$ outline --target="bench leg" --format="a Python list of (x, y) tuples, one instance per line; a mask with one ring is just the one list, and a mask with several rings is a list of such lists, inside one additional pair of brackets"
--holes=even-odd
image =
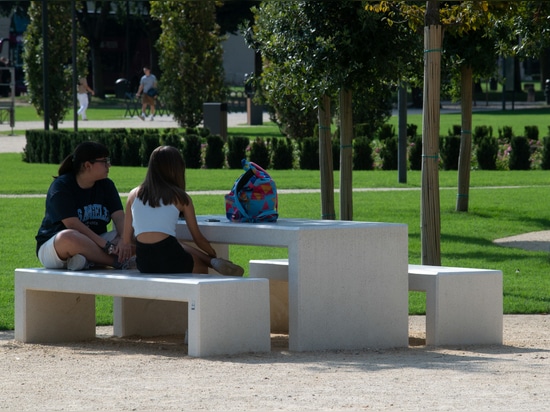
[(503, 336), (503, 316), (502, 273), (495, 272), (494, 274), (481, 274), (439, 275), (431, 288), (426, 289), (426, 345), (491, 344), (502, 344)]
[(270, 299), (270, 315), (271, 333), (282, 334), (289, 334), (289, 323), (288, 296), (289, 298), (288, 289), (288, 281), (282, 281), (269, 279)]
[(114, 297), (113, 304), (113, 317), (114, 335), (120, 337), (136, 335), (142, 336), (183, 335), (187, 328), (187, 302), (164, 301), (135, 298)]
[(16, 288), (15, 305), (15, 340), (31, 343), (48, 343), (78, 341), (86, 340), (95, 338), (96, 334), (95, 303), (95, 295), (28, 290)]
[(222, 283), (201, 285), (197, 298), (189, 302), (189, 320), (188, 351), (189, 356), (206, 356), (252, 352), (270, 352), (268, 282), (261, 279), (257, 282), (236, 283), (228, 284)]

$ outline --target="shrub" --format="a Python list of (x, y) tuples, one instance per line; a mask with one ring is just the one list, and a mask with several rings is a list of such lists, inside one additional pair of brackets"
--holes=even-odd
[(319, 170), (319, 143), (318, 139), (309, 137), (311, 138), (304, 138), (299, 141), (300, 153), (299, 159), (300, 169), (303, 170)]
[(512, 137), (511, 144), (511, 149), (509, 162), (509, 166), (510, 170), (530, 170), (531, 163), (530, 162), (530, 158), (531, 152), (529, 143), (527, 138), (523, 136)]
[(174, 129), (167, 129), (162, 136), (161, 141), (163, 145), (170, 146), (177, 148), (181, 152), (183, 152), (183, 145), (184, 137), (178, 130)]
[(201, 155), (201, 140), (199, 136), (195, 134), (186, 135), (184, 149), (183, 153), (187, 169), (188, 168), (196, 169), (201, 168), (202, 164)]
[(529, 140), (538, 141), (539, 137), (539, 131), (537, 126), (526, 126), (524, 127), (525, 133), (525, 135)]
[(331, 144), (332, 142), (332, 152), (333, 166), (333, 170), (337, 171), (340, 170), (340, 141), (337, 137), (336, 139), (332, 139)]
[(453, 125), (452, 128), (452, 130), (449, 130), (448, 133), (449, 136), (461, 136), (461, 132), (462, 130), (461, 125)]
[(141, 166), (140, 150), (141, 146), (141, 137), (137, 134), (128, 134), (124, 140), (123, 144), (122, 157), (122, 164), (126, 166)]
[(473, 142), (475, 145), (479, 144), (482, 139), (486, 137), (492, 137), (493, 133), (493, 131), (492, 127), (482, 126), (476, 126), (474, 130), (473, 138)]
[(255, 163), (261, 166), (262, 168), (267, 169), (271, 166), (269, 150), (268, 148), (269, 140), (265, 141), (258, 137), (251, 145), (250, 152), (250, 161)]
[(417, 136), (417, 132), (418, 126), (415, 124), (407, 124), (407, 137), (412, 140), (413, 138), (414, 140)]
[(550, 170), (550, 136), (548, 136), (543, 138), (543, 146), (542, 157), (541, 168), (544, 170)]
[(382, 142), (383, 142), (396, 136), (395, 129), (393, 125), (387, 124), (383, 124), (378, 131), (376, 135), (378, 139)]
[(460, 135), (456, 135), (452, 136), (449, 136), (442, 139), (442, 145), (441, 143), (442, 150), (441, 157), (442, 155), (443, 166), (444, 170), (458, 170), (458, 166), (461, 140)]
[(503, 126), (501, 130), (499, 127), (499, 139), (501, 139), (505, 142), (510, 143), (512, 139), (514, 136), (513, 132), (512, 127), (508, 126)]
[(225, 162), (224, 149), (224, 141), (221, 136), (217, 135), (212, 135), (207, 137), (207, 144), (205, 158), (205, 164), (207, 168), (212, 169), (219, 169), (223, 168)]
[(410, 145), (409, 156), (409, 165), (411, 170), (421, 170), (422, 166), (422, 137), (420, 136), (412, 140)]
[(353, 161), (353, 170), (373, 170), (373, 166), (374, 162), (372, 154), (372, 148), (369, 139), (366, 137), (359, 137), (354, 140)]
[(288, 169), (292, 169), (293, 165), (293, 149), (292, 140), (289, 138), (283, 138), (279, 139), (273, 139), (273, 161), (272, 168), (280, 170)]
[(249, 139), (247, 137), (237, 136), (230, 136), (227, 143), (228, 147), (227, 157), (228, 167), (231, 169), (239, 169), (243, 167), (241, 162), (243, 158), (246, 158), (246, 150), (250, 143)]
[(141, 166), (147, 166), (148, 164), (151, 153), (160, 145), (159, 138), (159, 133), (145, 133), (142, 138), (142, 143), (139, 151), (141, 160)]
[(380, 151), (380, 155), (382, 162), (382, 170), (397, 170), (398, 162), (398, 142), (396, 137), (386, 138), (384, 145)]
[(497, 139), (489, 136), (484, 136), (480, 141), (477, 147), (476, 156), (479, 168), (483, 170), (497, 170), (496, 164), (498, 152), (498, 143)]

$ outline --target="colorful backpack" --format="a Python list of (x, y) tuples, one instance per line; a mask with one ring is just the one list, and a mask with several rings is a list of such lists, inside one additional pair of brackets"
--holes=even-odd
[(277, 220), (278, 216), (278, 201), (276, 185), (275, 183), (266, 171), (256, 164), (243, 159), (242, 164), (245, 173), (240, 176), (235, 182), (231, 192), (225, 196), (226, 210), (226, 215), (229, 220), (235, 222), (248, 222), (252, 223), (263, 222), (273, 222)]

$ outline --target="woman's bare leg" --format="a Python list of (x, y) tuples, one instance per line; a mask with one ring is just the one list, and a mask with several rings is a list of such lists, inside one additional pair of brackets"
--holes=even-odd
[(187, 244), (180, 242), (184, 250), (188, 252), (193, 258), (194, 262), (193, 273), (204, 273), (204, 274), (208, 273), (208, 268), (211, 268), (211, 257), (205, 253), (198, 249)]
[(88, 261), (99, 265), (112, 266), (117, 263), (117, 257), (106, 253), (94, 242), (90, 238), (75, 230), (68, 229), (60, 232), (55, 236), (54, 246), (60, 259), (66, 260), (78, 254), (83, 255)]
[[(224, 275), (235, 276), (242, 276), (244, 272), (244, 269), (237, 265), (236, 265), (229, 261), (219, 258), (212, 258), (208, 255), (200, 250), (187, 244), (180, 242), (181, 246), (194, 258), (194, 264), (193, 273), (208, 273), (208, 268), (212, 268)], [(218, 264), (213, 267), (213, 261)]]

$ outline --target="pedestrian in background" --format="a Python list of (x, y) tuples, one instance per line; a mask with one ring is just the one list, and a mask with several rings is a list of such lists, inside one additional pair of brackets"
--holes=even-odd
[(77, 86), (77, 96), (79, 103), (80, 107), (77, 114), (80, 115), (83, 121), (87, 121), (88, 120), (86, 111), (89, 105), (89, 100), (88, 93), (95, 94), (93, 90), (89, 86), (85, 77), (81, 77)]
[(146, 112), (147, 106), (149, 106), (151, 115), (150, 120), (153, 121), (155, 114), (155, 101), (157, 93), (157, 80), (154, 74), (151, 73), (151, 69), (147, 66), (143, 67), (144, 76), (142, 76), (138, 90), (136, 94), (138, 98), (141, 96), (142, 104), (142, 111), (139, 117), (141, 120), (145, 120), (146, 116)]

